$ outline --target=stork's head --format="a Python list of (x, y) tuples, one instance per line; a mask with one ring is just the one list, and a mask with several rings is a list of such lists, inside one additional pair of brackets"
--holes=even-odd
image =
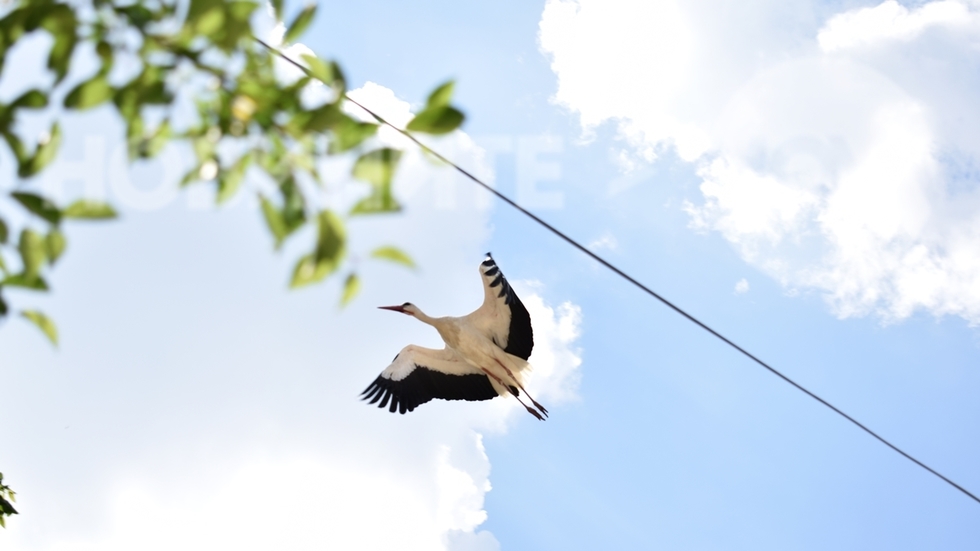
[(382, 309), (389, 310), (409, 315), (414, 317), (420, 312), (418, 308), (411, 303), (407, 302), (403, 304), (398, 306), (383, 306), (378, 308)]

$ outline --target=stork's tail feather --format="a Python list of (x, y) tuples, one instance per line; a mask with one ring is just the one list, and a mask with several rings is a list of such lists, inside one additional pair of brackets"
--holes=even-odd
[(527, 361), (519, 357), (515, 356), (511, 354), (504, 353), (515, 373), (520, 373), (522, 374), (533, 371), (533, 366)]

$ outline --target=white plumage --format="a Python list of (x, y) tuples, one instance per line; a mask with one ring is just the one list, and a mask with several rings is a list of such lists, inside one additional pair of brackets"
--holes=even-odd
[[(529, 396), (523, 386), (523, 376), (530, 367), (527, 361), (533, 348), (533, 332), (529, 314), (489, 253), (479, 268), (485, 291), (484, 303), (468, 316), (431, 318), (411, 303), (380, 308), (404, 313), (435, 327), (446, 344), (445, 349), (437, 350), (412, 345), (406, 346), (362, 394), (364, 400), (403, 414), (432, 399), (459, 400), (487, 400), (500, 395), (514, 395), (534, 417), (543, 420), (548, 411)], [(520, 398), (522, 391), (537, 409), (527, 406)]]

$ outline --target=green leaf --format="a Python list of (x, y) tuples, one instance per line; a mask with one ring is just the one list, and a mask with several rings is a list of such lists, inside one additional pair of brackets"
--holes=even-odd
[(205, 36), (210, 36), (219, 31), (224, 23), (225, 15), (223, 7), (223, 0), (192, 0), (188, 9), (186, 25), (198, 33)]
[(172, 135), (172, 131), (169, 119), (163, 121), (157, 129), (153, 136), (146, 140), (142, 141), (139, 151), (139, 156), (145, 158), (152, 158), (159, 154), (169, 141)]
[(229, 54), (237, 47), (242, 39), (251, 35), (250, 17), (253, 11), (258, 7), (259, 3), (249, 0), (244, 1), (228, 1), (223, 3), (223, 10), (219, 12), (211, 12), (201, 19), (199, 27), (201, 33), (209, 37), (214, 45)]
[(48, 291), (49, 287), (44, 279), (39, 276), (29, 276), (22, 273), (6, 277), (0, 282), (0, 286), (24, 288), (25, 289), (37, 291)]
[(332, 154), (347, 151), (361, 144), (368, 138), (376, 134), (378, 126), (372, 123), (360, 122), (355, 121), (349, 117), (344, 117), (335, 124), (333, 130), (333, 135), (334, 139), (331, 143), (330, 151)]
[(267, 198), (263, 195), (259, 194), (260, 203), (263, 216), (270, 231), (273, 235), (275, 239), (275, 246), (277, 250), (290, 232), (287, 227), (282, 215), (278, 208)]
[(22, 311), (22, 316), (30, 321), (40, 329), (56, 347), (58, 343), (58, 334), (57, 329), (54, 323), (49, 317), (38, 311)]
[(217, 140), (213, 140), (208, 136), (216, 134), (220, 136), (220, 132), (213, 133), (209, 130), (207, 134), (192, 140), (192, 145), (199, 163), (203, 164), (214, 159), (216, 143)]
[(155, 20), (154, 13), (144, 6), (136, 4), (136, 5), (121, 7), (116, 7), (116, 11), (126, 15), (136, 27), (141, 28), (145, 27), (147, 24)]
[(390, 212), (398, 212), (401, 208), (391, 193), (391, 183), (401, 152), (388, 148), (383, 148), (364, 154), (355, 162), (352, 173), (355, 178), (372, 184), (371, 193), (353, 207), (350, 214), (364, 214)]
[(317, 263), (328, 262), (334, 268), (338, 266), (343, 257), (346, 239), (346, 234), (343, 222), (336, 214), (328, 210), (324, 210), (319, 213), (317, 220), (318, 224), (317, 243), (314, 258)]
[(39, 275), (41, 267), (46, 258), (46, 250), (42, 237), (36, 232), (30, 229), (24, 229), (21, 233), (18, 248), (22, 260), (24, 275), (28, 278), (33, 278)]
[(341, 300), (341, 307), (345, 306), (356, 296), (360, 289), (360, 281), (358, 277), (355, 273), (351, 273), (345, 280), (343, 292)]
[(191, 0), (188, 10), (187, 17), (187, 22), (192, 23), (210, 11), (216, 8), (221, 8), (223, 0)]
[(343, 98), (346, 92), (346, 79), (340, 66), (335, 62), (331, 60), (330, 64), (334, 79), (333, 78), (332, 86), (337, 92), (339, 98)]
[(20, 96), (12, 102), (11, 107), (16, 108), (28, 108), (33, 109), (46, 107), (48, 103), (48, 96), (43, 92), (37, 89), (31, 89)]
[(317, 8), (316, 4), (309, 4), (299, 13), (289, 26), (283, 38), (283, 42), (288, 44), (293, 42), (303, 34), (307, 28), (312, 22)]
[(21, 163), (18, 169), (18, 175), (23, 178), (27, 178), (36, 174), (45, 168), (55, 157), (60, 146), (61, 138), (60, 126), (56, 123), (54, 123), (47, 139), (39, 144), (35, 152), (34, 156), (25, 162)]
[(33, 193), (21, 192), (12, 192), (10, 195), (30, 212), (52, 224), (58, 224), (62, 216), (61, 211), (49, 200)]
[(317, 217), (318, 227), (316, 248), (313, 253), (306, 255), (299, 259), (295, 267), (290, 285), (291, 288), (297, 288), (321, 281), (337, 269), (344, 257), (346, 236), (342, 220), (337, 215), (330, 211), (324, 209)]
[(303, 287), (323, 280), (332, 270), (327, 262), (317, 263), (313, 254), (308, 254), (299, 259), (294, 269), (290, 285), (292, 289)]
[(429, 95), (425, 109), (418, 113), (408, 125), (406, 130), (435, 134), (445, 134), (457, 129), (466, 117), (461, 112), (449, 105), (454, 89), (454, 81), (450, 80), (438, 87)]
[(454, 81), (450, 80), (436, 88), (428, 97), (426, 108), (435, 108), (448, 106), (454, 90)]
[(276, 19), (278, 21), (282, 19), (283, 11), (283, 0), (271, 0), (271, 4), (273, 8), (274, 12), (274, 16)]
[(99, 40), (96, 46), (96, 52), (102, 62), (103, 66), (99, 73), (103, 74), (107, 74), (111, 68), (114, 59), (114, 55), (112, 47), (109, 43), (104, 40)]
[[(143, 149), (146, 145), (144, 137), (144, 121), (139, 112), (138, 108), (134, 107), (134, 112), (128, 116), (124, 115), (127, 121), (126, 132), (126, 136), (128, 155), (131, 162), (142, 154)], [(120, 115), (124, 111), (120, 108)]]
[(74, 10), (66, 4), (49, 1), (31, 2), (31, 3), (37, 5), (37, 12), (44, 18), (38, 23), (41, 27), (53, 33), (72, 29), (76, 27), (78, 23)]
[(376, 186), (383, 187), (390, 185), (396, 168), (401, 155), (400, 151), (389, 148), (382, 148), (365, 154), (359, 157), (352, 168), (352, 177), (370, 183)]
[[(307, 63), (307, 68), (310, 76), (333, 89), (338, 98), (342, 98), (346, 90), (346, 82), (342, 71), (339, 65), (333, 61), (324, 61), (313, 55), (309, 54), (303, 54), (302, 57)], [(339, 109), (339, 101), (335, 104)]]
[(179, 187), (185, 187), (193, 183), (198, 181), (200, 178), (201, 165), (197, 165), (186, 173), (184, 175), (179, 183)]
[(447, 106), (427, 108), (418, 114), (408, 123), (406, 130), (438, 135), (449, 133), (459, 128), (465, 118), (464, 114), (453, 107)]
[(173, 92), (167, 89), (166, 82), (162, 80), (142, 84), (139, 90), (139, 99), (143, 104), (152, 105), (168, 105), (172, 103), (174, 99)]
[(8, 313), (9, 312), (9, 308), (6, 302), (3, 298), (4, 297), (0, 296), (0, 318), (1, 318), (5, 317)]
[(27, 165), (30, 161), (30, 155), (27, 149), (17, 135), (7, 129), (0, 129), (0, 133), (2, 133), (8, 145), (18, 161), (19, 169)]
[(63, 217), (67, 219), (95, 220), (114, 219), (119, 215), (111, 205), (105, 203), (83, 199), (74, 202), (64, 209), (62, 213)]
[(310, 54), (304, 54), (300, 57), (307, 63), (307, 67), (311, 76), (316, 79), (329, 86), (333, 83), (336, 77), (334, 70), (334, 64), (325, 62), (314, 55)]
[(54, 35), (54, 42), (49, 53), (48, 64), (48, 68), (55, 72), (56, 79), (55, 84), (60, 83), (67, 75), (71, 58), (77, 43), (77, 36), (72, 32), (63, 34), (59, 33)]
[(288, 233), (291, 233), (306, 222), (305, 199), (298, 186), (293, 175), (289, 175), (280, 185), (280, 191), (283, 197), (283, 207), (281, 211)]
[(110, 99), (115, 92), (109, 83), (106, 75), (100, 74), (87, 81), (80, 84), (73, 89), (66, 97), (64, 101), (64, 106), (68, 108), (82, 110), (94, 107)]
[(239, 158), (231, 168), (220, 173), (218, 183), (218, 192), (216, 200), (219, 205), (233, 197), (239, 188), (248, 168), (251, 164), (253, 157), (252, 153), (246, 153)]
[(198, 18), (194, 27), (197, 32), (202, 35), (212, 37), (217, 34), (222, 27), (225, 21), (225, 13), (219, 8), (215, 8), (207, 12)]
[(416, 266), (410, 256), (397, 247), (391, 246), (383, 246), (373, 250), (370, 257), (398, 263), (414, 269)]
[(302, 128), (308, 132), (312, 132), (319, 133), (331, 128), (347, 117), (340, 109), (338, 104), (337, 103), (327, 104), (312, 111), (297, 115), (297, 117), (302, 117)]
[(0, 518), (1, 520), (3, 515), (8, 515), (18, 514), (14, 508), (4, 497), (0, 496)]
[(56, 229), (51, 230), (45, 238), (46, 254), (51, 265), (54, 265), (63, 253), (67, 245), (65, 237), (63, 233)]
[(60, 83), (67, 74), (74, 49), (78, 41), (77, 30), (79, 26), (75, 11), (69, 6), (65, 4), (56, 4), (52, 6), (46, 6), (42, 5), (37, 6), (44, 16), (41, 26), (50, 33), (54, 40), (48, 59), (48, 68), (55, 72), (56, 79), (55, 84)]
[(401, 206), (393, 197), (389, 189), (374, 189), (371, 194), (354, 205), (350, 212), (351, 215), (392, 213), (401, 211)]

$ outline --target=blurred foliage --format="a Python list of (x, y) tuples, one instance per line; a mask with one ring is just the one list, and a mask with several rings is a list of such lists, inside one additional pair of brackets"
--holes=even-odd
[[(303, 227), (314, 226), (310, 251), (297, 259), (289, 284), (293, 289), (321, 281), (349, 265), (345, 218), (351, 215), (392, 213), (402, 209), (392, 193), (392, 183), (402, 152), (374, 141), (379, 122), (357, 120), (345, 108), (347, 85), (338, 63), (308, 55), (301, 56), (306, 72), (285, 84), (274, 54), (255, 41), (252, 22), (264, 2), (208, 0), (91, 0), (68, 3), (52, 0), (9, 2), (0, 21), (0, 78), (10, 49), (33, 33), (47, 33), (52, 39), (45, 66), (52, 76), (50, 87), (29, 89), (9, 103), (0, 103), (0, 133), (15, 159), (20, 183), (6, 198), (28, 216), (0, 221), (0, 318), (11, 314), (4, 292), (10, 288), (49, 291), (47, 276), (68, 245), (63, 226), (66, 222), (113, 219), (118, 215), (111, 205), (84, 198), (61, 206), (29, 185), (55, 159), (62, 141), (60, 115), (102, 107), (116, 110), (123, 123), (130, 160), (154, 158), (173, 140), (190, 144), (196, 161), (179, 184), (207, 183), (216, 187), (216, 203), (223, 204), (237, 195), (248, 178), (266, 178), (275, 192), (258, 195), (262, 216), (277, 250)], [(317, 168), (320, 157), (343, 154), (355, 156), (352, 177), (367, 184), (368, 193), (346, 214), (319, 207), (313, 195), (325, 183)], [(423, 110), (409, 123), (408, 130), (441, 135), (460, 127), (464, 115), (450, 104), (454, 84), (449, 82), (432, 91)], [(316, 5), (308, 5), (293, 16), (283, 35), (285, 43), (295, 42), (315, 19)], [(18, 131), (22, 112), (50, 113), (50, 129), (33, 139)], [(38, 326), (53, 343), (58, 339), (54, 322), (39, 311), (21, 311), (20, 316)], [(413, 266), (407, 254), (389, 245), (363, 256)], [(356, 273), (347, 270), (340, 304), (348, 303), (361, 287)], [(311, 106), (303, 95), (308, 89), (321, 84), (328, 99)], [(177, 114), (180, 102), (193, 104), (194, 117)], [(94, 73), (79, 79), (77, 67), (95, 63)], [(283, 1), (270, 2), (278, 20), (283, 21)]]
[[(261, 214), (277, 249), (304, 227), (312, 226), (310, 251), (296, 260), (289, 286), (296, 288), (319, 282), (352, 264), (347, 245), (346, 218), (351, 215), (393, 213), (401, 209), (390, 188), (402, 153), (373, 139), (380, 123), (357, 120), (345, 108), (347, 85), (338, 63), (304, 54), (305, 73), (285, 83), (274, 53), (260, 45), (253, 33), (253, 21), (266, 4), (256, 0), (75, 0), (23, 0), (5, 2), (0, 9), (0, 78), (12, 78), (4, 70), (9, 51), (30, 35), (46, 34), (51, 38), (46, 64), (51, 84), (26, 91), (8, 103), (0, 103), (0, 134), (12, 154), (20, 180), (14, 191), (0, 197), (10, 208), (0, 209), (0, 319), (10, 316), (9, 289), (48, 292), (48, 275), (68, 246), (65, 230), (69, 222), (114, 219), (118, 212), (109, 204), (84, 198), (62, 205), (33, 188), (32, 182), (55, 158), (63, 141), (59, 116), (100, 107), (115, 110), (124, 124), (129, 160), (152, 159), (173, 141), (188, 143), (196, 156), (194, 165), (177, 185), (203, 183), (216, 187), (216, 203), (222, 204), (237, 196), (247, 178), (267, 178), (274, 192), (258, 195)], [(314, 196), (325, 183), (317, 168), (321, 157), (340, 154), (354, 157), (352, 177), (365, 183), (369, 193), (347, 213), (319, 207)], [(452, 82), (439, 86), (429, 97), (426, 106), (408, 125), (409, 130), (441, 135), (460, 127), (464, 115), (450, 105)], [(315, 19), (316, 5), (308, 5), (292, 17), (284, 33), (284, 43), (295, 42)], [(35, 325), (56, 345), (58, 334), (54, 321), (38, 310), (19, 310), (20, 317)], [(413, 267), (411, 257), (396, 248), (385, 245), (364, 256)], [(50, 128), (39, 136), (27, 136), (21, 127), (25, 115), (47, 114)], [(359, 275), (347, 267), (340, 302), (346, 305), (360, 289)], [(13, 492), (0, 484), (0, 526), (12, 510)], [(320, 87), (322, 102), (309, 106), (306, 91)], [(284, 22), (283, 0), (270, 0), (276, 19)], [(95, 71), (79, 79), (79, 73), (92, 65)], [(180, 110), (182, 102), (194, 108)]]
[(3, 474), (0, 472), (0, 527), (5, 527), (5, 517), (18, 513), (12, 505), (16, 496), (14, 491), (7, 486), (3, 484)]

